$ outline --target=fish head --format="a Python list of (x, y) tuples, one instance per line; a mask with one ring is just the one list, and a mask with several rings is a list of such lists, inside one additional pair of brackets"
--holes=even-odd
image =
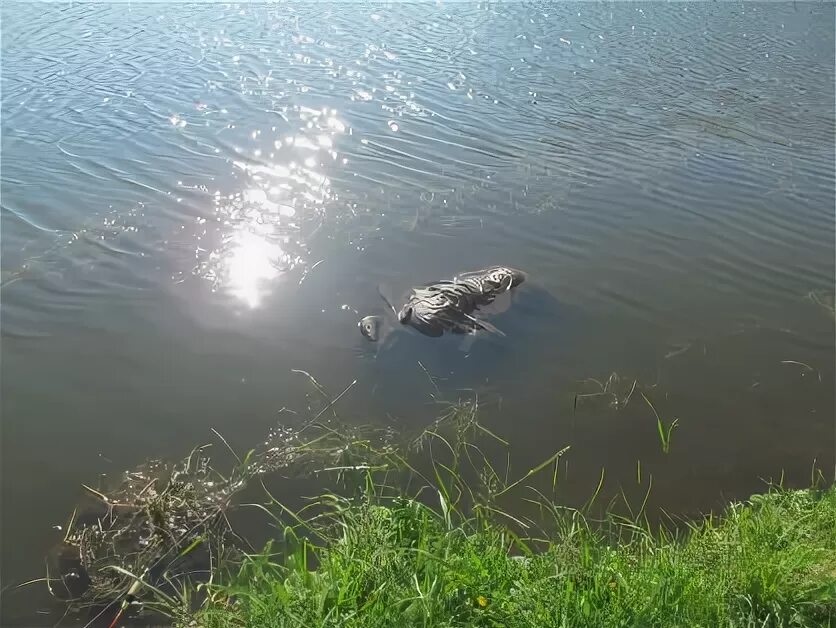
[(516, 287), (526, 281), (527, 275), (522, 271), (512, 268), (511, 267), (497, 267), (492, 269), (486, 274), (486, 278), (490, 281), (495, 283), (498, 290), (502, 291), (506, 291)]
[(377, 342), (380, 338), (381, 335), (382, 321), (381, 317), (377, 316), (367, 316), (359, 321), (358, 325), (360, 328), (362, 335), (372, 342)]
[(511, 279), (510, 288), (513, 288), (525, 282), (527, 278), (527, 274), (524, 272), (507, 266), (504, 270), (507, 272)]

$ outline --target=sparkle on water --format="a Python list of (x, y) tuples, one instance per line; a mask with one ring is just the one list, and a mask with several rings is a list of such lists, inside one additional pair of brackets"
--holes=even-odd
[(226, 260), (227, 285), (229, 292), (251, 308), (257, 307), (260, 303), (265, 290), (269, 289), (272, 280), (279, 275), (282, 262), (287, 261), (284, 253), (279, 245), (262, 235), (247, 229), (243, 229), (234, 233)]
[[(253, 149), (253, 160), (237, 160), (232, 162), (244, 176), (248, 185), (241, 193), (224, 196), (218, 191), (215, 195), (217, 219), (221, 226), (220, 246), (208, 252), (206, 260), (195, 267), (195, 274), (211, 282), (214, 290), (222, 289), (250, 308), (259, 308), (265, 296), (278, 287), (276, 279), (289, 270), (306, 264), (308, 259), (297, 250), (304, 248), (298, 241), (302, 234), (301, 222), (315, 221), (330, 198), (330, 179), (319, 171), (323, 160), (336, 161), (340, 155), (334, 148), (334, 137), (346, 131), (346, 125), (339, 117), (336, 109), (314, 109), (302, 106), (296, 108), (300, 122), (298, 133), (281, 137), (276, 128), (251, 131), (250, 138), (254, 140), (264, 135), (273, 134), (272, 145), (275, 151), (292, 151), (301, 161), (284, 161), (273, 151), (266, 160), (260, 149)], [(288, 245), (293, 245), (294, 251), (287, 250)]]

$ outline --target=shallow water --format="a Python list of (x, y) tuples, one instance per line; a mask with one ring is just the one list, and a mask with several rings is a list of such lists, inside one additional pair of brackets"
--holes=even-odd
[[(834, 5), (809, 3), (684, 4), (300, 3), (279, 6), (154, 4), (5, 4), (2, 8), (2, 586), (43, 576), (43, 559), (80, 494), (79, 488), (154, 456), (180, 457), (216, 429), (242, 450), (261, 441), (276, 423), (303, 420), (310, 386), (294, 369), (309, 371), (334, 395), (358, 380), (337, 406), (342, 418), (415, 431), (434, 417), (433, 388), (419, 363), (434, 375), (446, 399), (479, 393), (485, 425), (511, 440), (519, 471), (568, 444), (561, 497), (574, 504), (591, 495), (605, 466), (604, 494), (644, 495), (652, 474), (651, 506), (691, 514), (758, 491), (766, 477), (804, 486), (815, 464), (832, 478), (834, 463), (834, 318), (806, 295), (834, 291)], [(508, 336), (479, 340), (467, 351), (457, 339), (430, 339), (399, 333), (376, 353), (356, 329), (361, 315), (383, 312), (378, 283), (398, 295), (410, 286), (493, 264), (514, 265), (530, 275), (510, 310), (491, 320)], [(53, 625), (61, 614), (42, 589), (32, 587), (4, 596), (3, 625)], [(622, 396), (636, 379), (667, 423), (678, 417), (669, 455), (662, 453), (654, 415), (638, 394), (620, 411), (603, 396), (574, 400), (616, 371)]]

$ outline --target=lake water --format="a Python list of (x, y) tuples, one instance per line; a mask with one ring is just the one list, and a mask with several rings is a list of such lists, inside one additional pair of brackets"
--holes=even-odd
[[(398, 431), (418, 430), (436, 416), (426, 367), (447, 399), (479, 394), (484, 424), (510, 440), (518, 472), (569, 444), (560, 491), (567, 504), (589, 498), (606, 467), (605, 495), (643, 495), (652, 474), (651, 506), (691, 515), (762, 489), (764, 479), (782, 477), (789, 486), (809, 484), (814, 464), (832, 479), (834, 466), (834, 318), (816, 299), (833, 298), (834, 278), (834, 5), (816, 3), (455, 3), (127, 4), (2, 4), (2, 586), (44, 576), (43, 557), (58, 540), (82, 489), (152, 457), (179, 458), (218, 431), (241, 450), (261, 442), (272, 427), (307, 417), (308, 371), (335, 396), (357, 379), (336, 406), (343, 420), (384, 424)], [(466, 352), (455, 339), (396, 334), (376, 352), (356, 328), (361, 315), (383, 312), (379, 283), (398, 296), (407, 287), (494, 264), (514, 265), (530, 275), (510, 309), (492, 320), (507, 336), (479, 340)], [(4, 594), (3, 626), (54, 625), (62, 612), (39, 584)], [(615, 372), (622, 399), (636, 381), (667, 423), (678, 418), (668, 455), (662, 451), (653, 412), (637, 393), (619, 410), (608, 396), (582, 397)]]

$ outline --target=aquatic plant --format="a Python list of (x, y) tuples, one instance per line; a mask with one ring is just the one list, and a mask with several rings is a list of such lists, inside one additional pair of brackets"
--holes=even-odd
[[(431, 452), (429, 470), (418, 470), (394, 451), (361, 471), (350, 495), (328, 490), (295, 513), (272, 496), (263, 507), (283, 534), (261, 550), (229, 565), (211, 587), (209, 601), (183, 621), (183, 626), (219, 627), (359, 626), (510, 626), (836, 626), (836, 488), (792, 491), (771, 485), (766, 493), (729, 506), (721, 518), (710, 515), (699, 521), (651, 524), (645, 512), (646, 500), (628, 518), (610, 512), (602, 521), (591, 518), (590, 507), (600, 491), (605, 476), (584, 509), (566, 508), (524, 481), (558, 462), (565, 449), (512, 480), (508, 464), (500, 470), (490, 463), (474, 437), (501, 444), (506, 442), (477, 423), (474, 404), (459, 402), (412, 444)], [(538, 516), (526, 516), (503, 509), (500, 498), (511, 491), (535, 507)], [(415, 484), (393, 482), (395, 469), (407, 469)]]
[(632, 377), (632, 382), (613, 371), (603, 382), (595, 378), (588, 378), (580, 382), (583, 386), (582, 391), (574, 394), (573, 401), (573, 412), (577, 411), (579, 404), (583, 402), (602, 399), (608, 402), (609, 406), (618, 410), (627, 406), (632, 396), (639, 386), (638, 379)]
[[(231, 473), (223, 477), (211, 468), (203, 446), (177, 465), (126, 474), (124, 486), (113, 492), (86, 489), (105, 510), (94, 522), (71, 521), (65, 542), (75, 550), (92, 585), (75, 603), (99, 605), (115, 626), (123, 613), (134, 609), (160, 612), (183, 628), (318, 626), (817, 626), (836, 625), (836, 490), (787, 491), (777, 485), (741, 504), (732, 504), (721, 517), (651, 524), (646, 508), (652, 477), (641, 506), (611, 504), (603, 518), (591, 516), (605, 482), (604, 471), (588, 503), (578, 509), (562, 506), (557, 498), (560, 462), (570, 449), (560, 446), (551, 456), (516, 473), (511, 465), (511, 443), (479, 422), (479, 397), (440, 403), (441, 415), (413, 438), (400, 439), (388, 429), (342, 425), (333, 405), (351, 386), (332, 399), (308, 373), (299, 372), (310, 379), (322, 403), (312, 418), (297, 429), (282, 428), (258, 449), (236, 460)], [(246, 483), (260, 485), (265, 499), (235, 506), (264, 513), (278, 534), (258, 552), (234, 534), (226, 514)], [(280, 469), (287, 475), (318, 477), (323, 491), (294, 508), (278, 499), (268, 487), (269, 473)], [(663, 451), (669, 451), (676, 420), (666, 425), (642, 391), (655, 416)], [(207, 554), (200, 570), (187, 563), (202, 549)], [(534, 477), (549, 474), (548, 490)]]
[(175, 598), (160, 589), (162, 581), (172, 585), (171, 574), (189, 573), (194, 555), (201, 548), (209, 559), (205, 569), (214, 570), (225, 553), (225, 541), (230, 529), (225, 515), (235, 494), (244, 487), (255, 471), (248, 458), (241, 459), (229, 475), (223, 476), (211, 467), (206, 445), (196, 448), (183, 460), (171, 466), (154, 460), (123, 474), (121, 481), (112, 491), (98, 490), (85, 485), (84, 490), (95, 500), (92, 506), (76, 509), (71, 516), (59, 551), (56, 572), (47, 574), (47, 582), (53, 594), (71, 602), (73, 608), (104, 606), (102, 614), (118, 605), (114, 624), (142, 591), (152, 590), (159, 596), (160, 608), (170, 609)]
[(659, 436), (662, 450), (666, 455), (670, 450), (671, 437), (673, 430), (677, 427), (679, 423), (678, 419), (674, 418), (666, 427), (652, 403), (644, 393), (641, 394), (647, 404), (651, 409), (656, 419), (657, 428), (657, 432)]

